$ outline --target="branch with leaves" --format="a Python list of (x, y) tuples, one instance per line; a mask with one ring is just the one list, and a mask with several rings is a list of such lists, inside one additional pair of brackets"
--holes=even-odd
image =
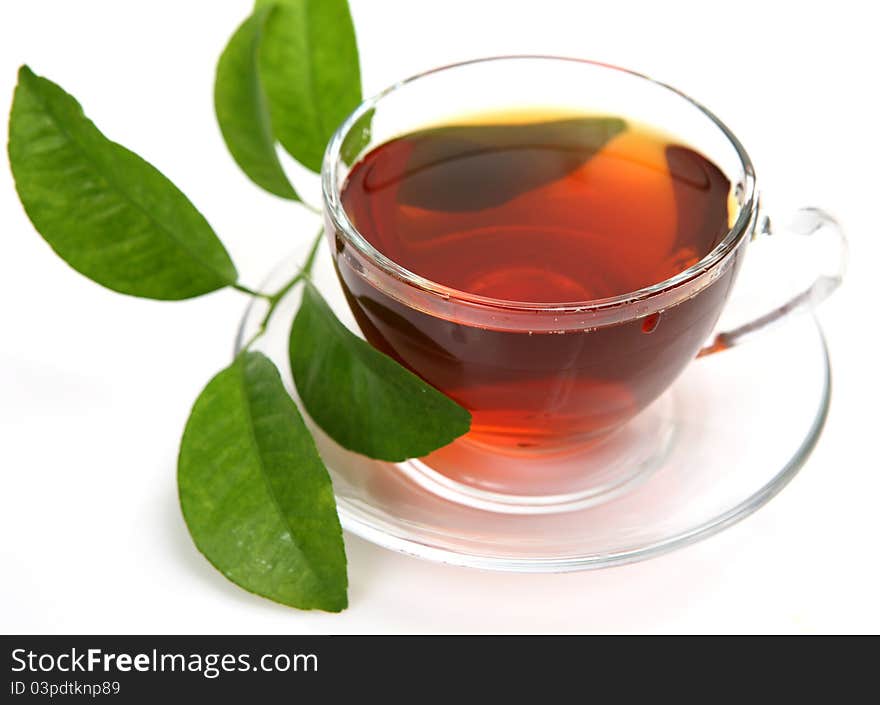
[[(252, 348), (283, 299), (297, 287), (303, 287), (302, 302), (290, 329), (289, 362), (299, 396), (312, 419), (341, 446), (372, 458), (395, 461), (427, 454), (469, 431), (470, 413), (343, 327), (309, 279), (321, 233), (301, 270), (276, 292), (257, 292), (240, 283), (235, 266), (213, 228), (185, 195), (153, 165), (107, 137), (85, 116), (78, 102), (58, 85), (22, 66), (10, 114), (8, 152), (18, 196), (35, 228), (62, 259), (91, 280), (122, 294), (162, 300), (184, 300), (228, 287), (267, 301), (269, 307), (258, 331), (228, 367), (212, 378), (196, 401), (182, 437), (178, 465), (178, 486), (182, 512), (196, 546), (221, 573), (244, 589), (293, 607), (339, 611), (347, 606), (346, 557), (330, 477), (311, 436), (274, 363)], [(264, 190), (315, 211), (303, 202), (280, 164), (277, 144), (308, 169), (319, 172), (324, 148), (338, 125), (362, 100), (357, 44), (346, 0), (257, 0), (253, 14), (235, 31), (218, 63), (214, 92), (216, 114), (228, 149), (243, 172)]]

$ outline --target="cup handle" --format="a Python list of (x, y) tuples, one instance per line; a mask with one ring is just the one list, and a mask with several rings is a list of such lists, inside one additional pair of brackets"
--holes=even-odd
[[(819, 237), (827, 238), (835, 253), (829, 260), (828, 265), (816, 277), (808, 287), (769, 312), (735, 328), (716, 334), (711, 343), (700, 350), (697, 357), (701, 357), (732, 348), (796, 314), (813, 310), (840, 286), (846, 269), (848, 248), (846, 237), (838, 222), (826, 212), (818, 208), (806, 207), (796, 211), (786, 227), (781, 230), (784, 235)], [(778, 236), (769, 216), (763, 215), (760, 219), (752, 238)]]

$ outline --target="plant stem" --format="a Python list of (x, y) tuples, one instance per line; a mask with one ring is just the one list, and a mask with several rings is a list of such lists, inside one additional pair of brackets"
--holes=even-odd
[(321, 228), (317, 234), (304, 263), (291, 280), (290, 280), (274, 293), (270, 295), (255, 292), (251, 294), (266, 299), (270, 304), (255, 334), (248, 340), (243, 349), (249, 348), (266, 330), (271, 318), (277, 307), (293, 287), (310, 275), (322, 240), (323, 228)]
[(230, 286), (236, 290), (251, 296), (253, 297), (262, 298), (267, 300), (271, 300), (271, 296), (263, 292), (256, 291), (238, 283), (236, 283)]

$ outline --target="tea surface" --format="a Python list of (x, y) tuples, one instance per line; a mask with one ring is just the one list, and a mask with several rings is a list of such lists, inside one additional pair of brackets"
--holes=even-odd
[(727, 200), (731, 185), (719, 169), (700, 154), (661, 135), (615, 118), (584, 117), (525, 123), (454, 125), (428, 129), (403, 136), (376, 148), (354, 167), (343, 190), (343, 205), (358, 230), (383, 254), (412, 272), (455, 289), (496, 299), (549, 303), (585, 301), (623, 294), (663, 281), (698, 261), (715, 247), (728, 230)]

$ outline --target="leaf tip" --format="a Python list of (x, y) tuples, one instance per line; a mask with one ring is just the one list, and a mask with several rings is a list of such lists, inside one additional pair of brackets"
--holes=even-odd
[(333, 598), (327, 600), (319, 609), (326, 612), (333, 613), (340, 613), (349, 607), (347, 592), (343, 591), (341, 594)]
[(23, 64), (19, 67), (17, 75), (19, 83), (36, 78), (36, 75), (30, 68), (27, 64)]
[(473, 417), (471, 412), (465, 408), (458, 405), (462, 412), (460, 422), (462, 430), (461, 435), (463, 435), (471, 431)]

